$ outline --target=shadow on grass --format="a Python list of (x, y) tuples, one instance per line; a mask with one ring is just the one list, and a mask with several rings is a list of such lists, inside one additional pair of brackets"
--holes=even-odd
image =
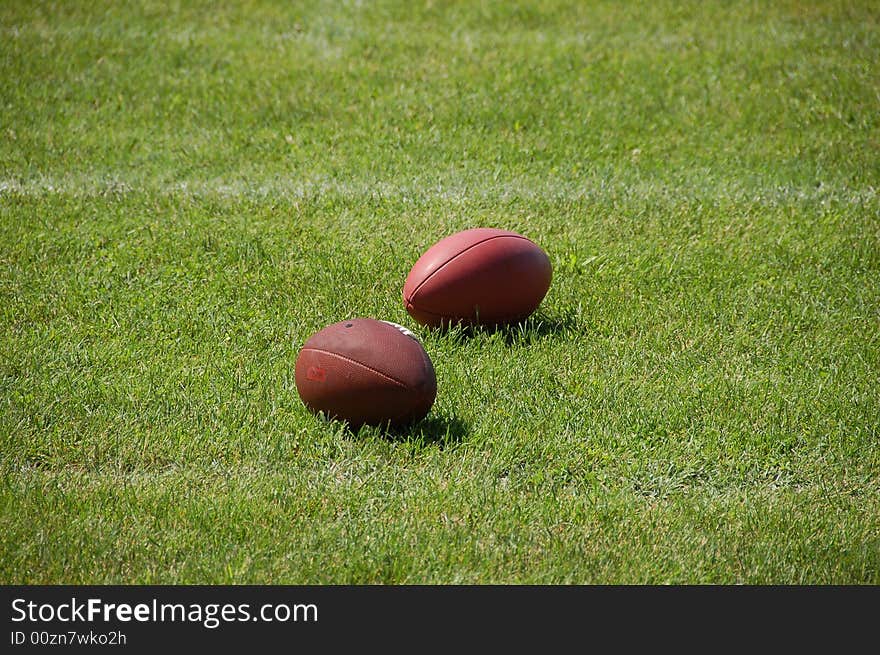
[(572, 315), (554, 316), (538, 313), (516, 323), (511, 324), (466, 326), (456, 325), (435, 328), (439, 333), (453, 340), (465, 340), (484, 335), (499, 335), (507, 346), (519, 346), (532, 344), (545, 338), (567, 334), (574, 334), (586, 331)]
[(470, 431), (468, 425), (456, 417), (429, 416), (419, 422), (408, 426), (395, 427), (365, 426), (355, 430), (348, 428), (347, 432), (350, 437), (361, 438), (372, 436), (377, 436), (392, 442), (423, 446), (438, 446), (442, 449), (462, 442)]

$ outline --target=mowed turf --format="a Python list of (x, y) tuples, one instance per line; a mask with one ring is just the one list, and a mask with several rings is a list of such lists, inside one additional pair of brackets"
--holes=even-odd
[[(816, 2), (377, 2), (233, 3), (3, 2), (0, 16), (0, 582), (24, 583), (880, 583), (880, 6), (875, 2)], [(394, 321), (418, 332), (437, 370), (439, 397), (425, 422), (398, 435), (367, 428), (356, 434), (311, 415), (298, 399), (292, 371), (300, 344), (324, 325), (357, 315)], [(534, 318), (504, 331), (439, 332), (418, 328), (399, 298), (406, 274), (420, 253), (441, 237), (475, 225), (514, 229), (545, 247), (555, 268), (552, 288)]]

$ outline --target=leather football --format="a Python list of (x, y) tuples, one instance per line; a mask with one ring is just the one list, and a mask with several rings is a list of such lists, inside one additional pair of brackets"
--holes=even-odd
[(423, 419), (434, 403), (437, 391), (435, 372), (428, 354), (412, 332), (395, 324), (368, 318), (358, 318), (329, 325), (311, 336), (303, 345), (296, 360), (295, 379), (298, 392), (303, 402), (311, 411), (348, 422), (352, 428), (368, 425), (402, 426)]
[(409, 273), (403, 289), (403, 300), (408, 313), (420, 324), (437, 327), (455, 324), (474, 325), (500, 325), (519, 322), (533, 313), (549, 290), (552, 277), (551, 263), (546, 253), (534, 242), (515, 232), (491, 228), (474, 228), (448, 236), (430, 247), (416, 262)]

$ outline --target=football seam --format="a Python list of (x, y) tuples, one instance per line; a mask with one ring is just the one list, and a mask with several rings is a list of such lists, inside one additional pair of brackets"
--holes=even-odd
[(303, 349), (324, 354), (355, 364), (372, 372), (390, 381), (406, 390), (410, 390), (410, 387), (405, 383), (375, 368), (349, 357), (336, 353), (318, 348), (309, 347)]
[(449, 264), (455, 259), (472, 249), (491, 240), (502, 238), (514, 238), (524, 240), (534, 244), (530, 239), (521, 235), (511, 234), (502, 234), (488, 237), (471, 245), (452, 256), (442, 264), (435, 269), (432, 273), (423, 279), (413, 291), (409, 298), (404, 298), (412, 304), (421, 288), (435, 275)]

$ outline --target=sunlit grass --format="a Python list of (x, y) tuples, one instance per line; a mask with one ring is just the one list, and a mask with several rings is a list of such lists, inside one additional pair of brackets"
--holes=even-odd
[[(776, 2), (536, 3), (5, 3), (0, 9), (0, 578), (9, 583), (121, 582), (346, 583), (880, 583), (880, 197), (880, 30), (871, 4)], [(437, 370), (439, 397), (427, 420), (402, 434), (347, 430), (309, 415), (296, 394), (292, 369), (299, 346), (314, 330), (354, 315), (394, 321), (418, 332)], [(547, 250), (554, 267), (553, 285), (536, 316), (506, 330), (433, 332), (413, 324), (399, 299), (404, 278), (420, 253), (446, 234), (478, 225), (523, 232)]]

